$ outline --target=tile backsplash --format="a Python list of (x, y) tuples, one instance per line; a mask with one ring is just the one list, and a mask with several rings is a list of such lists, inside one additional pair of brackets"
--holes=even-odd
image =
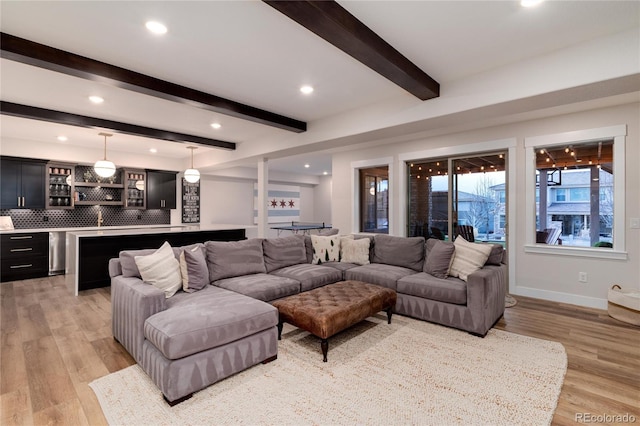
[(76, 206), (76, 209), (66, 210), (42, 209), (44, 210), (12, 209), (0, 210), (0, 216), (11, 216), (15, 229), (55, 228), (90, 227), (97, 226), (98, 209), (102, 211), (104, 221), (102, 226), (125, 226), (170, 224), (171, 210), (148, 210), (124, 209), (118, 206)]

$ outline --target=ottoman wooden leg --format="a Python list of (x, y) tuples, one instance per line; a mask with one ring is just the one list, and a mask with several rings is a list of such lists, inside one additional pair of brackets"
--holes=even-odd
[(277, 326), (278, 332), (278, 340), (281, 340), (281, 336), (283, 328), (283, 321), (279, 321)]
[(328, 340), (326, 339), (322, 339), (321, 342), (321, 347), (323, 355), (323, 362), (327, 362), (328, 344)]
[(389, 324), (391, 324), (392, 313), (392, 309), (391, 307), (386, 310), (387, 313), (388, 323)]

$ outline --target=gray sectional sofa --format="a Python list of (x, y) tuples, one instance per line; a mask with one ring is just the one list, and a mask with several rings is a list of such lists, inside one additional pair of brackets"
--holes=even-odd
[(454, 244), (419, 237), (411, 238), (377, 235), (369, 238), (369, 263), (358, 264), (335, 261), (313, 264), (314, 248), (310, 237), (296, 236), (265, 239), (252, 239), (234, 242), (208, 242), (183, 248), (173, 248), (175, 257), (188, 250), (206, 259), (206, 283), (200, 290), (191, 292), (179, 291), (169, 298), (164, 291), (143, 282), (134, 257), (152, 254), (155, 250), (140, 250), (121, 253), (119, 258), (111, 259), (110, 264), (113, 334), (157, 385), (170, 405), (189, 397), (192, 393), (255, 364), (274, 360), (277, 356), (277, 310), (268, 302), (343, 280), (360, 280), (397, 290), (396, 313), (457, 328), (483, 337), (503, 314), (506, 289), (506, 265), (502, 264), (503, 248), (498, 245), (492, 246), (490, 256), (481, 268), (463, 279), (445, 276), (435, 277), (450, 268), (446, 254), (453, 251)]

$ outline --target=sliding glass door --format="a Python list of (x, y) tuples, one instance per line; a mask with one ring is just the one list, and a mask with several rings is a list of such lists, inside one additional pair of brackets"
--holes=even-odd
[(506, 152), (496, 152), (492, 153), (436, 159), (427, 159), (408, 163), (409, 194), (408, 225), (407, 235), (452, 240), (459, 235), (470, 241), (487, 241), (504, 243), (506, 239)]

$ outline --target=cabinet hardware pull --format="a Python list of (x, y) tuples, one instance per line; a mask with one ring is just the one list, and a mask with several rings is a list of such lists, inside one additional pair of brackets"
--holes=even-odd
[(13, 240), (31, 239), (34, 237), (30, 236), (11, 236), (10, 239)]
[(20, 207), (21, 205), (21, 197), (17, 197), (17, 206)]
[(16, 249), (12, 249), (9, 251), (14, 252), (18, 252), (31, 251), (34, 249), (32, 248), (18, 248)]
[(22, 207), (26, 206), (25, 205), (25, 198), (23, 195), (22, 200)]
[(28, 268), (34, 266), (31, 264), (25, 264), (23, 265), (11, 265), (10, 267), (11, 269)]

